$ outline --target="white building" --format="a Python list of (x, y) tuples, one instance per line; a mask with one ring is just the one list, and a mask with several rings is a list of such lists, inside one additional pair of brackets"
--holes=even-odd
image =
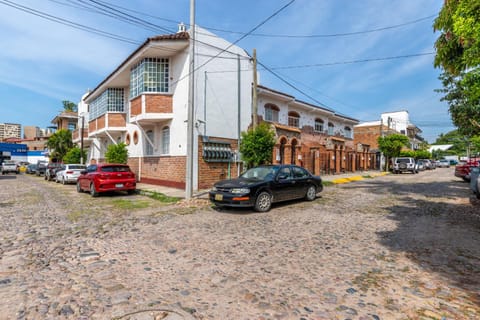
[[(192, 40), (188, 32), (181, 28), (176, 34), (158, 36), (149, 38), (95, 88), (83, 96), (78, 106), (79, 118), (78, 128), (73, 136), (76, 143), (81, 143), (82, 117), (84, 122), (84, 146), (88, 151), (88, 163), (103, 162), (108, 145), (123, 142), (128, 145), (129, 163), (140, 181), (161, 184), (181, 188), (185, 186), (187, 147), (187, 120), (189, 89), (189, 46)], [(202, 28), (196, 27), (194, 95), (194, 150), (198, 151), (193, 154), (193, 189), (206, 188), (219, 179), (232, 175), (230, 159), (238, 150), (239, 133), (246, 130), (251, 120), (251, 86), (253, 75), (251, 58), (244, 50)]]

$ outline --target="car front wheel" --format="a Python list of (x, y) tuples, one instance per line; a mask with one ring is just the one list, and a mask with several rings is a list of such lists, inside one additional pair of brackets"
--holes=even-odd
[(260, 212), (265, 212), (271, 209), (272, 200), (271, 195), (267, 192), (261, 192), (257, 197), (255, 203), (254, 210)]
[(92, 197), (94, 197), (98, 196), (98, 193), (95, 188), (94, 183), (91, 183), (90, 186), (90, 193)]
[(82, 193), (83, 191), (81, 187), (79, 182), (76, 183), (76, 188), (78, 193)]
[(315, 200), (316, 196), (316, 190), (315, 186), (312, 185), (308, 187), (305, 197), (306, 200), (311, 201)]

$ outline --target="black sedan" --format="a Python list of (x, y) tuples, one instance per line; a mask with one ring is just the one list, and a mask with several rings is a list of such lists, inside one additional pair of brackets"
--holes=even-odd
[(243, 173), (239, 178), (221, 181), (217, 182), (209, 193), (209, 198), (211, 202), (220, 207), (253, 207), (257, 211), (263, 212), (267, 211), (271, 208), (271, 204), (277, 202), (303, 198), (309, 201), (315, 200), (317, 194), (323, 190), (323, 186), (321, 178), (313, 175), (304, 168), (294, 165), (265, 165), (252, 168)]

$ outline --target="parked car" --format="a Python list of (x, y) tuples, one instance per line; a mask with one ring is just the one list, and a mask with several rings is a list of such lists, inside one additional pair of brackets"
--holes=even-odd
[(398, 157), (398, 158), (394, 158), (393, 163), (393, 171), (396, 175), (397, 173), (410, 172), (414, 174), (419, 172), (416, 168), (416, 163), (413, 157)]
[(77, 180), (76, 186), (78, 192), (88, 191), (94, 197), (98, 196), (100, 193), (112, 191), (127, 191), (128, 194), (133, 194), (136, 189), (136, 180), (135, 175), (131, 170), (129, 166), (124, 164), (105, 164), (93, 164), (88, 166), (86, 170), (82, 171)]
[(480, 167), (473, 167), (471, 168), (470, 177), (470, 187), (478, 199), (480, 199)]
[(476, 167), (480, 165), (480, 160), (470, 160), (466, 162), (459, 162), (455, 167), (454, 175), (457, 177), (461, 178), (465, 181), (470, 181), (470, 172), (472, 167)]
[(48, 164), (48, 161), (42, 160), (38, 160), (37, 163), (36, 175), (38, 176), (46, 174), (45, 173), (45, 171)]
[(434, 162), (432, 160), (428, 159), (419, 159), (422, 160), (425, 165), (425, 169), (428, 170), (432, 170), (436, 168), (436, 166)]
[(44, 176), (45, 180), (50, 181), (55, 180), (57, 171), (61, 170), (62, 164), (57, 162), (53, 162), (48, 164), (45, 170)]
[(449, 161), (445, 159), (441, 159), (440, 161), (439, 159), (437, 166), (440, 168), (449, 168), (450, 166), (450, 161)]
[(81, 172), (85, 170), (86, 169), (86, 165), (80, 164), (63, 164), (60, 169), (56, 172), (56, 177), (55, 179), (57, 183), (67, 184), (68, 183), (76, 183), (79, 176), (80, 176)]
[(322, 178), (313, 175), (304, 168), (294, 165), (265, 165), (252, 168), (248, 170), (235, 179), (223, 180), (216, 183), (209, 193), (209, 198), (212, 203), (220, 207), (253, 207), (256, 211), (263, 212), (268, 211), (271, 207), (272, 203), (289, 200), (303, 198), (310, 201), (314, 200), (317, 194), (323, 190)]
[(2, 175), (8, 174), (9, 173), (13, 173), (18, 174), (19, 172), (18, 166), (16, 162), (13, 160), (4, 160), (4, 161), (1, 165), (1, 171)]
[(26, 173), (29, 174), (36, 174), (37, 166), (37, 164), (30, 164), (27, 166)]
[(417, 160), (416, 164), (416, 168), (417, 172), (426, 170), (425, 164), (423, 160), (421, 159), (419, 160)]

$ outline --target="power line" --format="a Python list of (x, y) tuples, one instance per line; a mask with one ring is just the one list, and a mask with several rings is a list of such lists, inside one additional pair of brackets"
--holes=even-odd
[[(365, 34), (383, 31), (398, 28), (409, 25), (413, 24), (436, 17), (438, 15), (434, 14), (436, 15), (432, 15), (407, 22), (400, 24), (384, 27), (367, 30), (350, 32), (342, 33), (324, 34), (302, 35), (275, 34), (252, 34), (252, 36), (260, 37), (281, 38), (321, 38), (336, 37), (340, 37), (356, 35)], [(224, 30), (216, 29), (211, 28), (211, 30), (234, 33), (242, 33), (240, 32), (228, 31)]]
[(407, 58), (423, 56), (432, 55), (436, 52), (427, 52), (425, 53), (419, 53), (404, 55), (386, 57), (374, 58), (354, 60), (337, 62), (325, 63), (314, 64), (302, 65), (293, 66), (275, 67), (270, 68), (276, 70), (283, 69), (294, 69), (301, 68), (320, 67), (338, 65), (352, 64), (368, 62), (382, 61)]
[(245, 38), (251, 33), (258, 29), (259, 28), (270, 20), (284, 10), (294, 2), (297, 0), (292, 0), (286, 4), (272, 14), (261, 22), (248, 32), (215, 55), (202, 64), (191, 71), (183, 77), (182, 77), (173, 83), (177, 83), (181, 81), (209, 63), (220, 55)]
[(16, 9), (42, 18), (74, 28), (96, 34), (101, 36), (120, 41), (137, 45), (141, 43), (138, 41), (111, 33), (94, 28), (84, 25), (73, 22), (68, 20), (39, 11), (7, 0), (0, 0), (0, 4), (1, 3)]
[[(316, 38), (339, 37), (349, 36), (356, 35), (365, 34), (389, 30), (398, 28), (414, 24), (433, 18), (437, 16), (437, 14), (433, 14), (428, 16), (398, 24), (389, 26), (365, 30), (341, 33), (324, 34), (302, 35), (276, 34), (255, 33), (251, 33), (248, 35), (259, 37), (286, 38)], [(126, 11), (132, 12), (155, 19), (168, 22), (177, 24), (182, 22), (171, 19), (168, 19), (160, 17), (143, 12), (131, 9), (115, 4), (110, 3), (105, 1), (98, 1), (108, 5), (120, 8)], [(215, 31), (234, 34), (240, 34), (245, 35), (246, 33), (238, 31), (227, 30), (218, 28), (210, 27), (204, 27), (205, 29)], [(56, 0), (49, 0), (54, 1)]]

